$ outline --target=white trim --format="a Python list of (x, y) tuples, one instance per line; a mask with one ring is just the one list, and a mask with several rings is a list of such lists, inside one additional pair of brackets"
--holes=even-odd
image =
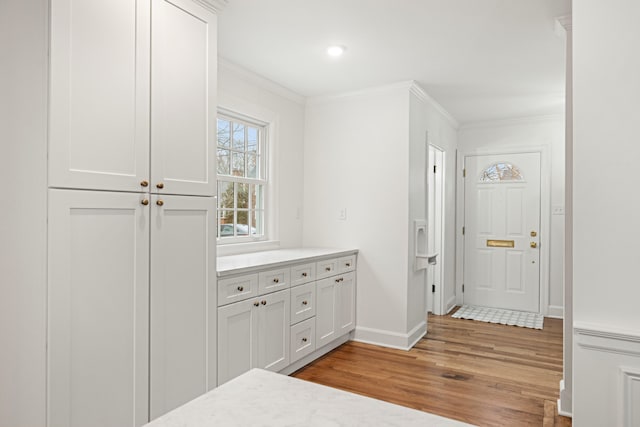
[(640, 335), (638, 332), (619, 329), (606, 326), (597, 325), (579, 322), (574, 322), (574, 330), (575, 344), (583, 349), (631, 356), (640, 357)]
[(560, 380), (560, 387), (559, 385), (560, 393), (560, 397), (557, 401), (557, 406), (558, 414), (562, 416), (569, 417), (571, 418), (573, 415), (571, 409), (571, 404), (572, 398), (571, 394), (567, 388), (566, 390), (564, 378), (563, 380)]
[(572, 31), (572, 14), (567, 14), (569, 15), (564, 15), (556, 17), (555, 22), (555, 33), (561, 36), (566, 36), (566, 33)]
[(401, 90), (403, 89), (408, 90), (413, 83), (413, 81), (404, 81), (402, 82), (367, 88), (360, 90), (334, 94), (308, 97), (306, 100), (306, 105), (316, 105), (329, 103), (347, 98), (352, 98), (373, 95), (382, 92), (389, 92)]
[(418, 99), (432, 107), (455, 129), (459, 129), (460, 124), (445, 108), (426, 92), (426, 90), (415, 81), (411, 81), (409, 87), (409, 91), (418, 98)]
[(563, 319), (564, 317), (564, 307), (562, 306), (550, 305), (548, 307), (548, 311), (546, 317)]
[(559, 120), (564, 121), (565, 115), (561, 113), (553, 114), (533, 116), (517, 117), (503, 119), (468, 122), (461, 125), (459, 129), (461, 131), (477, 129), (514, 126), (526, 124), (532, 124), (551, 121), (554, 120)]
[(456, 214), (457, 221), (456, 238), (456, 294), (460, 296), (456, 300), (459, 305), (463, 303), (462, 285), (464, 281), (464, 240), (461, 229), (464, 224), (465, 194), (464, 196), (465, 183), (462, 173), (464, 166), (464, 160), (466, 156), (500, 155), (505, 154), (540, 153), (541, 168), (540, 185), (540, 272), (539, 313), (545, 316), (549, 316), (550, 270), (550, 249), (551, 209), (551, 168), (550, 149), (548, 145), (506, 148), (494, 147), (458, 151), (457, 193)]
[(633, 383), (640, 384), (640, 370), (636, 368), (621, 366), (619, 368), (619, 373), (621, 378), (620, 385), (620, 392), (619, 418), (622, 422), (621, 425), (630, 427), (638, 425), (638, 417), (640, 417), (640, 408), (634, 403), (640, 399), (640, 396), (634, 396), (634, 390)]
[(355, 332), (354, 341), (391, 348), (409, 351), (427, 332), (427, 326), (426, 321), (422, 321), (409, 332), (404, 334), (385, 330), (357, 326)]
[(192, 0), (193, 2), (198, 4), (208, 10), (216, 14), (221, 13), (227, 6), (229, 0)]
[(456, 295), (454, 295), (446, 302), (445, 306), (445, 310), (444, 314), (449, 314), (456, 306)]
[[(246, 83), (256, 86), (275, 95), (304, 106), (306, 101), (305, 97), (275, 82), (230, 61), (222, 57), (218, 56), (218, 69), (227, 71)], [(220, 90), (225, 90), (222, 86)]]
[(347, 342), (351, 339), (352, 332), (342, 336), (327, 344), (319, 349), (317, 349), (312, 353), (293, 363), (278, 372), (285, 375), (289, 375), (294, 372), (300, 369), (332, 350)]

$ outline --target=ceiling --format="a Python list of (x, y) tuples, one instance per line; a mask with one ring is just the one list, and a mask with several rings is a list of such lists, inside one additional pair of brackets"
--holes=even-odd
[[(564, 106), (564, 40), (555, 32), (555, 18), (570, 13), (570, 0), (230, 0), (219, 17), (219, 56), (271, 80), (301, 95), (309, 97), (347, 92), (414, 79), (461, 123), (562, 113)], [(329, 58), (325, 49), (332, 44), (345, 45), (347, 50), (341, 58)]]

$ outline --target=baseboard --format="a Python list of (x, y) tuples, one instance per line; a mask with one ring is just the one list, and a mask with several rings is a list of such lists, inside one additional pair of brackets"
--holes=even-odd
[(549, 305), (548, 307), (548, 311), (546, 317), (563, 319), (564, 315), (564, 310), (563, 306), (559, 306)]
[(404, 350), (406, 351), (410, 349), (426, 334), (427, 330), (425, 321), (423, 321), (406, 334), (399, 333), (386, 330), (362, 327), (358, 326), (355, 331), (354, 341), (391, 348)]
[(289, 375), (294, 372), (302, 368), (325, 354), (333, 350), (351, 339), (353, 332), (342, 336), (318, 349), (317, 349), (312, 353), (308, 355), (288, 366), (279, 372), (280, 373), (285, 375)]
[(572, 418), (571, 395), (570, 390), (566, 389), (564, 380), (560, 380), (560, 397), (557, 401), (558, 414), (562, 416), (568, 417)]
[(445, 314), (449, 314), (449, 313), (452, 309), (456, 307), (456, 296), (454, 295), (446, 302), (445, 307)]

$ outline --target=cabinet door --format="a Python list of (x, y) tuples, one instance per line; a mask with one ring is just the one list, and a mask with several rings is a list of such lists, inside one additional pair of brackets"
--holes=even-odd
[(49, 172), (49, 186), (55, 187), (125, 191), (142, 191), (141, 181), (149, 179), (149, 97), (150, 11), (149, 0), (110, 0), (51, 0), (50, 83)]
[(257, 367), (273, 371), (278, 371), (289, 365), (290, 351), (290, 299), (289, 290), (284, 290), (260, 297), (259, 320), (258, 347), (258, 363)]
[(149, 207), (141, 204), (143, 195), (131, 193), (96, 192), (72, 190), (50, 190), (49, 194), (48, 365), (48, 407), (50, 427), (85, 427), (140, 426), (148, 421), (149, 268)]
[(316, 282), (316, 348), (319, 348), (338, 337), (338, 327), (336, 323), (337, 317), (337, 287), (339, 282), (335, 277), (324, 279)]
[(355, 328), (355, 306), (356, 284), (355, 272), (351, 272), (340, 276), (338, 279), (340, 279), (339, 285), (337, 289), (337, 303), (338, 307), (336, 312), (338, 317), (337, 321), (338, 335), (343, 335), (349, 332)]
[(218, 309), (218, 386), (258, 365), (257, 340), (258, 324), (259, 300), (250, 299), (227, 305)]
[(215, 194), (215, 145), (217, 104), (216, 97), (217, 71), (216, 16), (191, 0), (153, 0), (152, 7), (151, 100), (151, 157), (152, 191), (167, 194), (204, 195), (211, 196)]
[(150, 414), (153, 419), (183, 404), (204, 393), (216, 385), (216, 324), (217, 316), (215, 266), (215, 199), (211, 197), (151, 196), (151, 287), (150, 398)]

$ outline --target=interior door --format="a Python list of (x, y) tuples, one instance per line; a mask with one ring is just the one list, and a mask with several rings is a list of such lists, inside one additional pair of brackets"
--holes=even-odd
[(514, 154), (465, 156), (465, 217), (464, 304), (537, 312), (539, 311), (540, 273), (539, 263), (540, 197), (540, 152)]

